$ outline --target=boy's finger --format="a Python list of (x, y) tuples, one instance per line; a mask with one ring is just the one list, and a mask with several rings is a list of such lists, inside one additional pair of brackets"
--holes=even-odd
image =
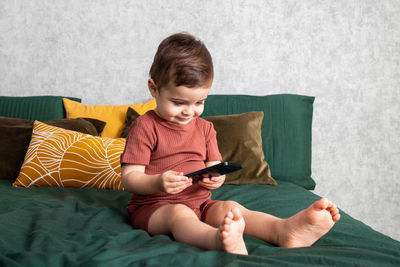
[(172, 179), (171, 178), (170, 182), (175, 183), (183, 184), (186, 183), (187, 179), (179, 177), (176, 177)]
[(176, 179), (179, 181), (187, 182), (189, 179), (188, 177), (184, 176), (180, 176)]

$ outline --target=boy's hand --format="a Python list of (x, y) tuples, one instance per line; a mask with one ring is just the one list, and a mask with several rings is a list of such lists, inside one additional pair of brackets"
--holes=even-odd
[(192, 185), (192, 180), (182, 174), (184, 172), (168, 171), (163, 173), (160, 176), (160, 184), (162, 191), (171, 194), (176, 194), (182, 191), (188, 187)]
[(198, 182), (201, 186), (211, 190), (219, 188), (224, 183), (226, 175), (222, 175), (220, 176), (212, 177), (210, 178), (206, 177), (201, 180)]

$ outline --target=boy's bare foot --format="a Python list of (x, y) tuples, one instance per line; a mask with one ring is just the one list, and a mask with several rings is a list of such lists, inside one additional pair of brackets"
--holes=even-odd
[(243, 234), (245, 226), (245, 222), (241, 212), (238, 208), (234, 208), (226, 215), (223, 222), (220, 227), (218, 234), (218, 238), (221, 243), (221, 248), (227, 252), (237, 254), (241, 254), (248, 255), (247, 249), (243, 239)]
[(283, 247), (293, 248), (294, 247), (303, 247), (310, 246), (329, 231), (340, 218), (339, 210), (332, 202), (327, 199), (323, 198), (313, 203), (308, 209), (303, 210), (289, 218), (284, 220), (280, 233), (279, 245)]

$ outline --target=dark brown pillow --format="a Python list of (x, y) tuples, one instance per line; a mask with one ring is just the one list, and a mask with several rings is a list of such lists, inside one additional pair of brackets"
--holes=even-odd
[[(21, 119), (5, 117), (0, 117), (0, 179), (15, 179), (18, 175), (31, 139), (33, 127), (33, 121)], [(70, 130), (77, 131), (88, 134), (98, 136), (100, 135), (105, 126), (105, 122), (94, 119), (79, 118), (77, 119), (67, 119), (47, 121), (46, 123), (55, 126)]]
[(226, 175), (225, 184), (262, 184), (277, 185), (276, 181), (272, 178), (270, 168), (268, 164), (264, 159), (264, 153), (262, 147), (261, 129), (264, 113), (262, 112), (248, 112), (246, 113), (230, 115), (204, 117), (204, 119), (212, 122), (217, 133), (218, 146), (224, 161), (229, 161), (242, 164), (243, 169)]
[(133, 108), (129, 107), (126, 113), (126, 117), (123, 129), (121, 135), (121, 137), (126, 138), (128, 135), (130, 129), (131, 123), (135, 121), (140, 115), (140, 114), (136, 112)]

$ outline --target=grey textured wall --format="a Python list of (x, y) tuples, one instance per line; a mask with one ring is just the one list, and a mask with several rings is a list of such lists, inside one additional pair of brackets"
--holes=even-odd
[(313, 175), (317, 182), (316, 193), (328, 197), (337, 203), (339, 207), (377, 230), (399, 239), (400, 211), (400, 146), (399, 142), (400, 126), (400, 0), (340, 0), (336, 1), (300, 0), (274, 1), (270, 0), (190, 1), (172, 0), (127, 1), (113, 0), (107, 1), (87, 0), (75, 1), (3, 0), (0, 4), (0, 95), (20, 96), (49, 94), (79, 96), (87, 104), (127, 104), (148, 100), (150, 96), (147, 92), (147, 74), (158, 43), (171, 33), (187, 31), (197, 36), (207, 44), (213, 56), (215, 65), (215, 80), (212, 93), (255, 94), (294, 93), (316, 96), (313, 130)]

